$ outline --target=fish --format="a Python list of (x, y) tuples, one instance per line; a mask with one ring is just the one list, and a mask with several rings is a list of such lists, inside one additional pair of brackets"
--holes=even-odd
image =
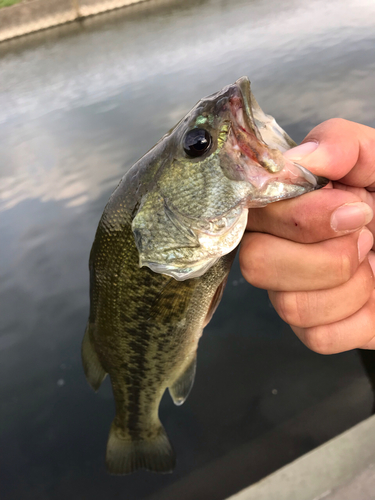
[(110, 428), (106, 452), (106, 469), (113, 474), (128, 474), (140, 469), (163, 473), (174, 471), (176, 460), (175, 453), (158, 415), (159, 404), (167, 387), (175, 405), (182, 405), (190, 393), (195, 378), (198, 341), (220, 302), (236, 250), (245, 231), (249, 209), (285, 199), (292, 198), (323, 187), (328, 181), (311, 173), (302, 166), (285, 158), (282, 153), (296, 144), (271, 116), (264, 113), (252, 94), (248, 77), (242, 77), (234, 83), (199, 101), (188, 114), (149, 151), (127, 171), (108, 201), (99, 223), (90, 255), (90, 313), (82, 344), (82, 358), (85, 375), (92, 388), (97, 391), (106, 375), (110, 376), (115, 404), (115, 416)]

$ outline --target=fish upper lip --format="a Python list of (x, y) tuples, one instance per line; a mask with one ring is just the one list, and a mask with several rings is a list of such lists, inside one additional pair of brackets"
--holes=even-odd
[(242, 77), (235, 82), (237, 92), (229, 98), (229, 103), (233, 119), (231, 130), (233, 134), (236, 145), (243, 154), (254, 164), (264, 169), (270, 167), (262, 160), (272, 160), (274, 155), (270, 151), (270, 149), (264, 141), (252, 115), (250, 82), (247, 77)]
[(251, 99), (250, 86), (250, 81), (246, 76), (242, 76), (244, 77), (239, 78), (235, 83), (240, 90), (244, 106), (242, 107), (244, 108), (242, 112), (246, 125), (251, 129), (252, 127), (250, 122), (252, 121)]
[[(232, 116), (239, 127), (248, 133), (254, 133), (254, 124), (251, 106), (251, 99), (250, 82), (247, 77), (243, 76), (232, 84), (227, 86), (220, 94), (218, 98), (216, 93), (211, 96), (214, 97), (220, 102), (222, 97), (229, 104)], [(259, 138), (257, 133), (254, 134)]]

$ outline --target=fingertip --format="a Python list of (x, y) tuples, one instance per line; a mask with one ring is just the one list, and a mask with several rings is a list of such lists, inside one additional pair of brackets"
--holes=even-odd
[(335, 232), (350, 231), (354, 231), (368, 224), (373, 219), (373, 210), (369, 205), (363, 202), (354, 202), (350, 203), (347, 203), (338, 207), (332, 214), (330, 223), (332, 228)]
[(372, 234), (367, 228), (363, 228), (360, 233), (358, 239), (357, 245), (358, 247), (358, 259), (360, 263), (364, 260), (370, 251), (373, 246), (374, 242), (374, 238)]
[(313, 141), (309, 142), (305, 142), (300, 145), (293, 148), (289, 150), (284, 153), (284, 157), (296, 162), (302, 160), (307, 156), (313, 152), (318, 148), (319, 144), (317, 141)]
[(340, 179), (346, 175), (356, 163), (359, 155), (358, 130), (358, 124), (339, 118), (334, 118), (321, 123), (308, 134), (300, 145), (283, 154), (293, 161), (298, 161), (313, 173), (334, 180)]
[(368, 259), (372, 272), (374, 278), (375, 275), (375, 253), (374, 251), (370, 251), (368, 255)]

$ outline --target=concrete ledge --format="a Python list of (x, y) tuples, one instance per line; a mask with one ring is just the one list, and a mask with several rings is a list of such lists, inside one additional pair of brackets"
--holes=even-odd
[(103, 12), (115, 9), (136, 3), (138, 3), (145, 0), (91, 0), (77, 0), (79, 4), (79, 11), (81, 16), (84, 17), (97, 14)]
[(354, 427), (297, 460), (275, 472), (259, 482), (231, 497), (227, 500), (355, 500), (374, 500), (375, 493), (375, 415)]
[(0, 42), (9, 39), (30, 33), (77, 20), (84, 17), (119, 8), (146, 0), (34, 0), (32, 1), (18, 4), (0, 9)]

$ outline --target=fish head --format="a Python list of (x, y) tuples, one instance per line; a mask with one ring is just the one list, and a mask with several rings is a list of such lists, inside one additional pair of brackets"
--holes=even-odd
[(140, 259), (140, 266), (147, 266), (155, 272), (171, 276), (178, 280), (183, 280), (202, 276), (219, 258), (235, 249), (239, 243), (246, 227), (248, 210), (253, 207), (262, 207), (270, 203), (297, 196), (324, 186), (328, 181), (314, 175), (303, 167), (285, 158), (281, 153), (296, 145), (273, 118), (263, 113), (251, 92), (249, 79), (242, 77), (233, 84), (201, 100), (148, 154), (154, 159), (155, 155), (160, 154), (150, 187), (142, 198), (132, 223), (132, 227)]

